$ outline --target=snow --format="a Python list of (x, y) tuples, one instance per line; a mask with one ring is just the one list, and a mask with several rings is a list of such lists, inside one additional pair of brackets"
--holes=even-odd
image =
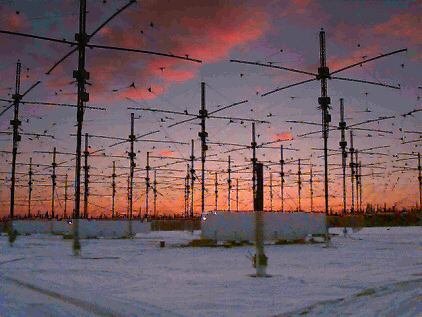
[[(82, 240), (82, 257), (72, 257), (71, 240), (63, 240), (60, 236), (43, 235), (19, 236), (13, 247), (9, 247), (6, 236), (0, 236), (0, 316), (211, 316), (294, 316), (304, 314), (311, 316), (347, 315), (358, 316), (416, 316), (422, 312), (420, 301), (422, 294), (422, 227), (401, 228), (365, 228), (357, 232), (349, 231), (349, 236), (343, 237), (341, 228), (329, 230), (336, 235), (327, 249), (324, 244), (288, 245), (279, 246), (267, 245), (265, 251), (269, 259), (268, 273), (273, 275), (269, 278), (254, 278), (249, 275), (254, 273), (249, 256), (254, 253), (253, 246), (226, 248), (195, 248), (180, 246), (199, 237), (200, 232), (154, 232), (137, 234), (136, 239), (102, 239)], [(166, 241), (166, 248), (160, 248), (158, 243), (162, 240)]]

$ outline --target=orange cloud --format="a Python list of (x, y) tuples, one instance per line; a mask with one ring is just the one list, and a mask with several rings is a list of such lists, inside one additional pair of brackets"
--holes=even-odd
[(170, 157), (174, 156), (175, 152), (171, 150), (165, 149), (163, 150), (159, 150), (158, 153), (159, 156)]
[(273, 136), (273, 140), (276, 141), (289, 141), (293, 140), (293, 136), (291, 132), (285, 131), (287, 132), (283, 132), (277, 133), (274, 135)]
[(26, 17), (18, 11), (16, 11), (16, 12), (5, 6), (0, 5), (0, 12), (2, 12), (2, 24), (1, 22), (2, 27), (8, 30), (13, 31), (21, 31), (22, 29), (23, 28), (28, 26), (28, 23)]
[[(148, 49), (168, 53), (199, 58), (205, 63), (214, 62), (227, 58), (231, 50), (261, 37), (269, 26), (267, 14), (257, 7), (244, 6), (240, 7), (230, 4), (212, 1), (170, 1), (165, 3), (159, 2), (147, 2), (140, 8), (131, 9), (120, 18), (124, 22), (118, 22), (103, 29), (91, 42), (126, 47)], [(93, 54), (89, 51), (87, 68), (90, 72), (94, 85), (90, 91), (112, 90), (116, 86), (123, 86), (127, 83), (120, 83), (120, 79), (128, 80), (129, 76), (139, 86), (149, 87), (153, 84), (161, 86), (161, 90), (156, 90), (156, 96), (164, 93), (170, 84), (183, 82), (193, 79), (202, 65), (185, 61), (161, 57), (131, 53), (95, 50), (95, 59), (89, 58)], [(149, 94), (130, 92), (131, 98), (150, 99)]]

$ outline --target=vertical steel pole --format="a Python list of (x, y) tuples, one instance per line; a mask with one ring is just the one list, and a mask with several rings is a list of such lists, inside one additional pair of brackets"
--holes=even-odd
[(339, 126), (341, 133), (341, 139), (339, 143), (340, 146), (342, 151), (342, 162), (343, 184), (343, 211), (342, 213), (344, 217), (346, 214), (347, 208), (346, 187), (346, 175), (347, 153), (346, 149), (347, 143), (345, 136), (346, 123), (344, 117), (344, 102), (343, 98), (340, 98), (340, 119)]
[(272, 213), (273, 209), (273, 185), (272, 174), (270, 171), (270, 185), (269, 183), (270, 189), (270, 210)]
[(146, 172), (146, 177), (145, 179), (146, 183), (146, 187), (145, 206), (145, 210), (147, 216), (149, 213), (149, 198), (150, 180), (149, 173), (150, 169), (149, 162), (150, 152), (147, 152)]
[[(20, 82), (21, 68), (21, 64), (18, 60), (16, 70), (15, 92), (12, 97), (14, 106), (14, 118), (10, 122), (13, 128), (13, 134), (12, 157), (11, 185), (10, 188), (10, 206), (9, 233), (12, 234), (13, 230), (14, 207), (15, 199), (15, 185), (16, 163), (18, 144), (22, 138), (19, 134), (19, 126), (21, 125), (21, 121), (19, 119), (19, 104), (22, 96), (20, 94)], [(11, 238), (11, 236), (8, 237)]]
[(358, 150), (355, 150), (355, 178), (356, 192), (355, 190), (356, 196), (356, 208), (357, 212), (360, 212), (359, 199), (359, 182), (358, 157)]
[(66, 220), (67, 216), (67, 208), (68, 192), (68, 175), (66, 172), (65, 178), (64, 195), (64, 211), (63, 216)]
[(421, 160), (420, 151), (418, 154), (418, 171), (419, 189), (419, 210), (422, 210), (422, 173)]
[(239, 212), (239, 180), (237, 177), (236, 182), (236, 211)]
[(115, 200), (116, 188), (116, 184), (115, 180), (116, 178), (115, 165), (115, 161), (113, 161), (112, 177), (112, 220), (115, 216)]
[(350, 149), (349, 147), (350, 154), (350, 158), (351, 178), (351, 213), (353, 214), (355, 210), (355, 205), (354, 201), (355, 196), (354, 192), (355, 188), (354, 184), (355, 174), (354, 154), (355, 148), (354, 150), (353, 143), (353, 130), (350, 130)]
[(206, 123), (206, 119), (208, 115), (206, 108), (205, 101), (205, 83), (201, 81), (201, 109), (199, 113), (201, 120), (201, 132), (198, 134), (201, 140), (201, 182), (202, 182), (201, 187), (201, 214), (203, 214), (205, 210), (205, 170), (206, 152), (208, 148), (206, 144), (206, 139), (208, 136), (205, 125)]
[(128, 175), (127, 180), (127, 194), (126, 192), (127, 199), (127, 203), (126, 218), (129, 218), (130, 201), (130, 175)]
[(190, 212), (189, 204), (190, 192), (190, 168), (189, 164), (187, 164), (187, 168), (186, 183), (186, 218), (189, 218)]
[(362, 165), (360, 161), (359, 162), (359, 194), (359, 201), (360, 211), (363, 212), (364, 212), (364, 208), (362, 206), (362, 200), (363, 202), (362, 193)]
[(280, 148), (280, 188), (281, 206), (281, 212), (284, 212), (284, 175), (285, 177), (284, 170), (284, 163), (283, 149), (283, 145), (281, 145)]
[(298, 179), (298, 211), (299, 213), (302, 209), (301, 208), (301, 191), (302, 187), (301, 174), (301, 161), (299, 158), (298, 163), (298, 173), (297, 171)]
[(86, 220), (88, 217), (88, 210), (89, 190), (89, 174), (88, 155), (89, 157), (88, 133), (85, 133), (85, 148), (83, 153), (84, 155), (84, 164), (83, 168), (84, 172), (84, 213), (83, 211), (84, 216), (83, 216)]
[(255, 124), (253, 121), (252, 126), (252, 140), (251, 144), (252, 152), (252, 181), (253, 201), (253, 205), (255, 211), (256, 209), (255, 210), (256, 191), (256, 165), (257, 161), (256, 156), (256, 149), (257, 143), (256, 145), (255, 128)]
[(191, 162), (191, 170), (190, 168), (191, 176), (191, 200), (190, 213), (190, 217), (193, 218), (194, 214), (194, 188), (195, 174), (194, 163), (195, 159), (194, 152), (194, 140), (191, 140), (191, 158), (190, 156)]
[[(318, 69), (318, 78), (321, 84), (321, 95), (318, 99), (318, 102), (322, 111), (322, 124), (323, 128), (324, 148), (324, 179), (325, 209), (325, 213), (328, 217), (329, 211), (329, 199), (328, 176), (328, 139), (329, 123), (331, 122), (331, 118), (329, 113), (330, 103), (330, 97), (327, 96), (327, 80), (330, 76), (329, 73), (329, 69), (326, 64), (326, 49), (325, 32), (322, 28), (319, 34), (320, 44), (320, 66)], [(328, 226), (327, 228), (327, 240), (328, 238)]]
[(79, 25), (79, 33), (75, 34), (75, 39), (78, 43), (78, 70), (73, 72), (73, 76), (77, 81), (78, 86), (77, 97), (77, 138), (76, 153), (75, 176), (75, 202), (73, 218), (73, 249), (74, 255), (80, 255), (79, 229), (80, 207), (80, 185), (81, 181), (80, 177), (81, 163), (81, 153), (82, 131), (84, 112), (84, 103), (89, 101), (89, 95), (85, 89), (85, 83), (89, 78), (89, 74), (85, 69), (85, 55), (86, 45), (89, 38), (86, 32), (86, 0), (80, 0)]
[(153, 214), (154, 212), (154, 217), (157, 217), (156, 209), (157, 203), (157, 187), (156, 174), (156, 170), (154, 170), (154, 174), (153, 187), (154, 200), (153, 204), (154, 202), (153, 209), (154, 207)]
[(215, 209), (217, 212), (218, 208), (218, 176), (216, 171), (215, 174), (215, 179), (214, 186), (215, 202)]
[(231, 191), (232, 187), (231, 172), (231, 159), (229, 155), (228, 158), (228, 171), (227, 169), (228, 175), (228, 181), (227, 179), (228, 187), (228, 193), (227, 198), (228, 200), (227, 203), (229, 213), (231, 210)]
[(310, 176), (309, 180), (310, 188), (310, 211), (312, 214), (313, 210), (313, 175), (312, 164), (310, 164)]
[(32, 158), (31, 156), (29, 161), (28, 182), (28, 218), (31, 218), (31, 207), (32, 189), (32, 183), (33, 185), (32, 176), (33, 175), (32, 168)]
[(56, 147), (53, 148), (52, 168), (52, 173), (51, 177), (52, 181), (51, 203), (51, 218), (54, 219), (55, 217), (55, 198), (56, 180), (56, 165), (57, 167), (56, 160)]
[(256, 163), (254, 172), (256, 175), (256, 194), (254, 202), (255, 224), (255, 237), (256, 253), (254, 258), (254, 262), (256, 270), (256, 277), (262, 277), (266, 276), (267, 257), (264, 252), (264, 228), (263, 195), (263, 190), (264, 186), (263, 179), (263, 163)]
[(131, 125), (129, 138), (130, 142), (130, 150), (129, 154), (130, 162), (130, 172), (129, 193), (129, 234), (132, 238), (132, 227), (133, 207), (133, 189), (134, 169), (136, 165), (134, 161), (136, 154), (134, 151), (134, 142), (136, 137), (134, 133), (134, 113), (131, 113)]

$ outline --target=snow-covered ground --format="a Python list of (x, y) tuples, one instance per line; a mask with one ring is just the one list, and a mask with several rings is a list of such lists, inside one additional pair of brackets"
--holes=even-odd
[[(72, 257), (71, 241), (57, 236), (44, 235), (19, 237), (13, 247), (8, 246), (7, 237), (0, 237), (0, 316), (278, 316), (350, 316), (415, 316), (422, 314), (422, 227), (408, 227), (404, 228), (367, 228), (355, 233), (351, 232), (348, 237), (334, 236), (330, 248), (325, 248), (323, 244), (266, 246), (266, 253), (269, 258), (268, 273), (273, 276), (269, 278), (255, 278), (249, 276), (254, 272), (249, 256), (255, 252), (252, 246), (225, 248), (192, 248), (178, 246), (200, 236), (198, 232), (153, 232), (141, 235), (132, 240), (82, 240), (82, 257)], [(166, 248), (159, 248), (159, 240), (166, 240)], [(331, 233), (341, 233), (341, 229), (332, 229)]]

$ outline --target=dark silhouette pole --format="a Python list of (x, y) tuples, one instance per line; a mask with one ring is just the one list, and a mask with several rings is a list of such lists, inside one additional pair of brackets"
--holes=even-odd
[(85, 140), (84, 161), (84, 167), (83, 165), (84, 173), (84, 218), (87, 219), (88, 217), (88, 210), (89, 190), (89, 171), (88, 158), (89, 156), (88, 133), (85, 133)]
[(346, 187), (346, 177), (347, 153), (346, 149), (347, 143), (345, 136), (346, 124), (344, 116), (344, 105), (343, 98), (340, 98), (340, 117), (339, 128), (341, 132), (341, 138), (339, 143), (342, 153), (342, 163), (343, 185), (343, 216), (346, 215), (347, 208)]
[(231, 172), (231, 159), (229, 155), (228, 157), (228, 171), (227, 169), (228, 175), (228, 181), (227, 179), (228, 187), (228, 193), (227, 197), (228, 201), (227, 202), (228, 206), (228, 210), (230, 213), (231, 209), (231, 191), (232, 187)]
[(418, 153), (418, 172), (419, 190), (419, 210), (422, 210), (422, 173), (421, 160), (420, 153)]
[(284, 181), (285, 183), (284, 176), (285, 176), (284, 171), (284, 162), (285, 164), (283, 153), (283, 145), (280, 145), (280, 188), (281, 206), (281, 212), (284, 212)]
[(201, 81), (201, 109), (199, 112), (199, 116), (201, 119), (201, 132), (198, 134), (201, 140), (201, 197), (201, 214), (203, 214), (205, 210), (205, 172), (206, 152), (208, 148), (206, 144), (206, 138), (208, 137), (208, 133), (206, 131), (206, 120), (208, 113), (206, 109), (205, 100), (205, 83)]
[(115, 183), (116, 176), (116, 172), (115, 161), (113, 161), (112, 178), (112, 218), (116, 217), (115, 216), (115, 203), (116, 185), (116, 181)]
[(133, 189), (134, 169), (136, 165), (134, 161), (136, 154), (134, 151), (134, 142), (136, 137), (134, 133), (134, 113), (131, 113), (131, 123), (129, 139), (130, 141), (130, 151), (128, 154), (130, 162), (129, 188), (129, 223), (129, 236), (133, 237), (132, 236), (132, 227), (133, 207)]
[(353, 130), (350, 130), (350, 146), (349, 150), (350, 154), (350, 159), (351, 179), (351, 206), (350, 211), (353, 215), (355, 209), (354, 206), (354, 201), (355, 197), (354, 192), (355, 188), (354, 184), (355, 174), (354, 153), (355, 150), (353, 146)]
[(149, 195), (150, 183), (149, 170), (150, 172), (149, 159), (150, 154), (151, 153), (147, 152), (146, 171), (146, 179), (145, 177), (146, 184), (145, 195), (146, 193), (145, 200), (145, 212), (147, 216), (149, 213)]
[(31, 205), (32, 191), (32, 187), (33, 183), (32, 178), (33, 174), (32, 169), (32, 157), (30, 157), (29, 163), (28, 180), (28, 218), (31, 218)]
[(89, 74), (85, 69), (85, 52), (87, 43), (89, 38), (86, 32), (86, 0), (80, 0), (79, 21), (79, 33), (75, 34), (75, 40), (77, 41), (78, 53), (78, 69), (72, 73), (77, 82), (77, 134), (75, 174), (75, 196), (73, 222), (73, 234), (74, 238), (73, 243), (73, 250), (75, 255), (79, 255), (80, 253), (79, 228), (80, 207), (81, 163), (81, 153), (82, 129), (84, 114), (84, 103), (89, 101), (89, 95), (86, 91), (85, 86), (86, 80), (89, 80)]
[(14, 118), (10, 122), (12, 126), (13, 130), (12, 159), (11, 184), (10, 191), (10, 215), (9, 232), (12, 233), (13, 231), (14, 207), (15, 199), (15, 183), (16, 165), (16, 161), (18, 145), (21, 139), (19, 132), (19, 128), (22, 122), (19, 119), (19, 109), (20, 101), (22, 97), (20, 94), (20, 85), (21, 67), (21, 63), (18, 61), (16, 68), (15, 92), (12, 97), (14, 109)]
[(57, 164), (56, 163), (56, 147), (54, 147), (53, 150), (52, 169), (52, 173), (51, 177), (52, 183), (51, 202), (51, 218), (54, 219), (55, 217), (55, 198), (56, 180), (57, 176), (56, 175), (56, 168)]
[(255, 123), (252, 123), (252, 140), (251, 144), (252, 152), (252, 181), (253, 201), (253, 205), (255, 211), (256, 209), (255, 210), (256, 191), (256, 165), (257, 161), (256, 156), (256, 146), (257, 146), (255, 134)]
[(67, 218), (67, 208), (68, 192), (68, 175), (66, 172), (65, 178), (64, 195), (64, 210), (63, 217), (66, 218)]
[(191, 167), (190, 171), (191, 175), (191, 200), (190, 213), (190, 217), (193, 218), (194, 216), (194, 190), (195, 174), (194, 163), (195, 159), (194, 152), (194, 140), (191, 140), (191, 158), (190, 156), (191, 162)]

